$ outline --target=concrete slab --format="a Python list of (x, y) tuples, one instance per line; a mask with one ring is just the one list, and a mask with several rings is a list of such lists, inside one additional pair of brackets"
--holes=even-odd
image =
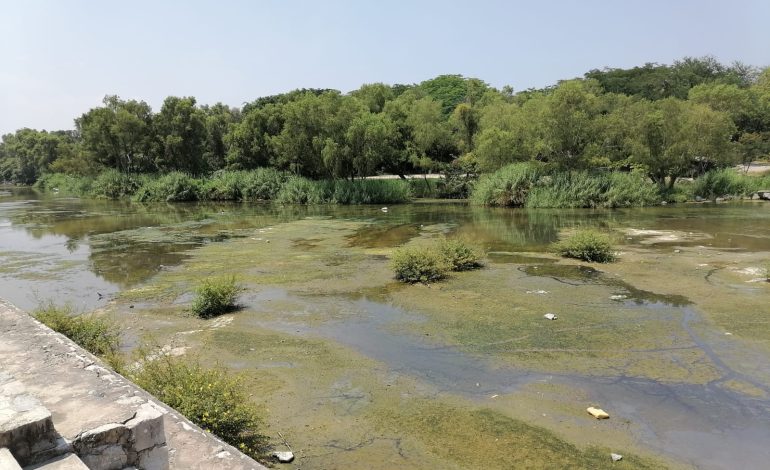
[(7, 448), (0, 448), (0, 469), (5, 470), (21, 470), (20, 466), (11, 453)]
[[(208, 469), (261, 470), (265, 467), (196, 426), (177, 412), (160, 403), (139, 387), (106, 367), (99, 359), (84, 350), (68, 339), (44, 326), (23, 311), (0, 299), (0, 369), (22, 383), (29, 394), (35, 397), (50, 411), (56, 431), (75, 447), (85, 431), (100, 429), (104, 436), (113, 436), (116, 443), (121, 442), (123, 429), (128, 429), (130, 439), (138, 440), (141, 446), (151, 445), (135, 455), (128, 456), (156, 462), (167, 454), (169, 469)], [(143, 404), (165, 413), (162, 422), (165, 433), (165, 445), (159, 445), (158, 429), (139, 424), (135, 418), (143, 416), (157, 424), (162, 421)], [(106, 458), (118, 458), (117, 449), (99, 449)]]
[(49, 461), (35, 466), (25, 468), (25, 470), (89, 470), (89, 467), (84, 464), (75, 454), (70, 453), (70, 454), (65, 455)]

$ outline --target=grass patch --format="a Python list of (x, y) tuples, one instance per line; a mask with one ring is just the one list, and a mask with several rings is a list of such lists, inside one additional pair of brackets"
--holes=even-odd
[(201, 185), (200, 181), (184, 173), (178, 172), (173, 172), (157, 177), (148, 177), (145, 182), (136, 192), (134, 196), (135, 200), (141, 202), (172, 202), (195, 201), (200, 199)]
[(32, 314), (35, 318), (53, 330), (66, 336), (91, 353), (104, 358), (109, 362), (117, 356), (120, 342), (120, 336), (117, 326), (108, 319), (91, 315), (75, 315), (71, 306), (57, 306), (52, 303), (48, 303), (37, 308)]
[(733, 169), (728, 168), (726, 169), (712, 170), (695, 179), (692, 185), (692, 195), (698, 197), (713, 200), (719, 197), (749, 197), (758, 190), (766, 189), (770, 189), (770, 176), (766, 175), (748, 175), (737, 172)]
[(192, 312), (199, 317), (204, 318), (209, 318), (226, 313), (233, 310), (238, 306), (236, 304), (237, 296), (245, 289), (236, 282), (235, 276), (228, 277), (230, 278), (206, 279), (195, 291), (196, 296), (191, 307)]
[(128, 374), (129, 378), (160, 400), (178, 411), (203, 429), (217, 436), (253, 458), (264, 460), (268, 449), (268, 439), (259, 432), (262, 426), (261, 411), (251, 400), (239, 376), (232, 376), (223, 368), (208, 369), (197, 363), (164, 355), (151, 360), (145, 357), (134, 371)]
[(426, 247), (404, 247), (396, 249), (393, 254), (391, 260), (391, 266), (395, 272), (395, 276), (399, 281), (410, 283), (424, 282), (424, 283), (436, 281), (444, 278), (451, 268), (447, 260), (437, 248), (433, 246)]
[(542, 165), (531, 163), (517, 163), (502, 168), (496, 172), (480, 179), (471, 195), (471, 200), (474, 204), (488, 206), (543, 208), (599, 208), (640, 207), (660, 204), (662, 198), (659, 187), (642, 175), (635, 173), (609, 172), (603, 173), (575, 172), (555, 172)]
[(423, 246), (409, 246), (396, 249), (391, 258), (391, 265), (395, 273), (396, 279), (403, 282), (412, 283), (422, 282), (426, 283), (441, 280), (451, 271), (462, 271), (474, 269), (481, 267), (481, 254), (478, 249), (469, 245), (465, 241), (454, 239), (450, 240), (444, 239), (439, 242)]
[(605, 263), (615, 261), (616, 258), (610, 238), (606, 235), (592, 230), (581, 230), (566, 239), (553, 244), (553, 248), (556, 253), (564, 257), (579, 259), (583, 261)]
[(462, 240), (456, 239), (446, 239), (439, 242), (438, 250), (449, 265), (452, 271), (463, 271), (475, 269), (482, 266), (481, 260), (482, 255), (478, 249), (468, 244)]

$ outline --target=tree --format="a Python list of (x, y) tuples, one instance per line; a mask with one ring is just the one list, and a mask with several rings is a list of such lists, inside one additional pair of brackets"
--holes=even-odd
[(203, 114), (206, 133), (206, 137), (204, 145), (203, 158), (207, 168), (212, 170), (216, 170), (224, 168), (226, 164), (226, 157), (228, 152), (227, 145), (225, 138), (230, 129), (240, 118), (240, 112), (237, 108), (232, 108), (221, 103), (218, 103), (212, 106), (201, 106), (201, 110)]
[(730, 144), (730, 137), (735, 131), (735, 127), (727, 114), (716, 111), (704, 105), (671, 98), (655, 102), (641, 101), (635, 103), (624, 110), (626, 119), (634, 124), (628, 138), (630, 162), (637, 164), (646, 170), (650, 178), (661, 186), (671, 188), (678, 178), (690, 175), (708, 166), (723, 166), (733, 163), (733, 149)]
[(380, 113), (384, 108), (386, 102), (394, 99), (394, 94), (391, 87), (382, 83), (375, 83), (371, 84), (363, 84), (358, 90), (352, 91), (350, 95), (358, 99), (368, 108), (371, 113)]
[(181, 171), (193, 174), (200, 174), (208, 170), (207, 163), (203, 157), (206, 139), (205, 113), (197, 107), (195, 97), (178, 97), (170, 96), (165, 99), (160, 111), (154, 118), (154, 127), (157, 138), (156, 145), (156, 166), (162, 171)]
[(11, 181), (23, 184), (33, 184), (39, 177), (59, 155), (64, 145), (72, 141), (72, 135), (61, 131), (52, 133), (25, 128), (19, 130), (12, 134), (3, 135), (0, 147), (0, 180)]
[(104, 106), (91, 109), (75, 121), (77, 132), (81, 136), (84, 148), (97, 164), (125, 172), (144, 171), (152, 169), (152, 146), (154, 138), (152, 124), (153, 115), (150, 106), (143, 101), (122, 100), (117, 96), (106, 96), (103, 101)]

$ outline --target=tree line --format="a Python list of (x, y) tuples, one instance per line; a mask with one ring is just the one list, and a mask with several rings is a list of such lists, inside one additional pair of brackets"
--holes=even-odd
[(513, 162), (539, 161), (561, 170), (640, 170), (662, 186), (673, 185), (677, 178), (703, 171), (767, 156), (770, 151), (770, 68), (761, 69), (739, 63), (725, 66), (711, 57), (682, 59), (671, 65), (649, 64), (628, 69), (594, 69), (582, 78), (562, 81), (551, 87), (514, 92), (509, 86), (498, 90), (479, 79), (447, 74), (413, 85), (366, 84), (347, 94), (332, 89), (304, 89), (257, 99), (237, 109), (223, 104), (199, 105), (194, 97), (167, 97), (157, 113), (146, 102), (112, 96), (75, 119), (74, 130), (48, 132), (24, 128), (3, 136), (0, 145), (0, 180), (32, 185), (42, 174), (52, 172), (83, 176), (111, 169), (126, 173), (160, 173), (179, 171), (200, 176), (220, 170), (245, 170), (268, 167), (314, 179), (353, 179), (383, 173), (401, 175), (431, 171), (491, 172)]

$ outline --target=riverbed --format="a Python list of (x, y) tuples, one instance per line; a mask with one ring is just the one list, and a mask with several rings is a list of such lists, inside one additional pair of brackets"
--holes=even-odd
[[(109, 315), (122, 326), (126, 353), (140, 344), (154, 344), (217, 367), (226, 367), (242, 373), (255, 401), (265, 408), (265, 432), (280, 446), (279, 431), (293, 447), (300, 468), (763, 468), (770, 457), (770, 284), (766, 280), (770, 257), (770, 204), (759, 202), (678, 205), (622, 210), (537, 210), (477, 208), (458, 202), (428, 201), (390, 207), (285, 207), (263, 204), (140, 204), (42, 196), (23, 188), (0, 190), (0, 296), (29, 311), (42, 302), (70, 303), (79, 311)], [(395, 281), (387, 259), (396, 246), (427, 243), (439, 237), (459, 237), (478, 245), (486, 255), (483, 269), (455, 274), (441, 283), (407, 286)], [(237, 312), (206, 321), (188, 315), (193, 290), (203, 278), (234, 274), (246, 288)], [(547, 251), (550, 244), (571, 231), (589, 226), (612, 234), (620, 261), (602, 265), (559, 259)], [(610, 420), (595, 421), (584, 410), (593, 404), (610, 413)], [(612, 463), (609, 452), (624, 454), (623, 461)], [(557, 321), (544, 320), (544, 313), (557, 313)]]

